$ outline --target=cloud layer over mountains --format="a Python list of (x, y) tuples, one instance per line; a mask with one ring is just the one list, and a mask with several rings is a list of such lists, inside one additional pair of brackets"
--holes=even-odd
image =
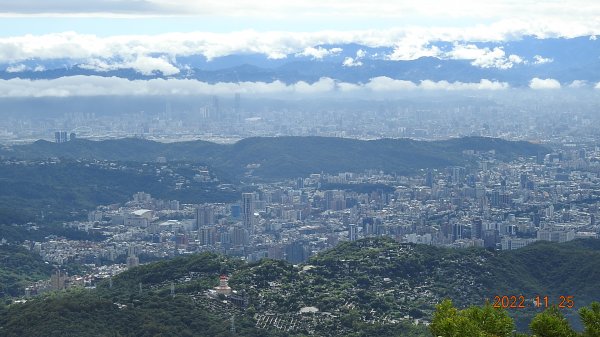
[[(138, 35), (101, 36), (71, 32), (0, 38), (0, 97), (120, 95), (183, 95), (243, 92), (258, 94), (283, 93), (302, 93), (387, 92), (409, 90), (500, 90), (516, 87), (535, 89), (598, 88), (600, 81), (600, 43), (594, 34), (568, 38), (567, 30), (558, 30), (542, 27), (536, 36), (527, 35), (533, 29), (492, 24), (476, 29), (420, 27), (379, 30), (294, 32), (275, 31), (265, 32), (250, 30), (226, 33), (193, 32)], [(583, 34), (591, 29), (574, 26)]]
[(149, 95), (156, 96), (179, 95), (223, 95), (237, 93), (257, 95), (284, 94), (304, 95), (345, 93), (358, 94), (383, 93), (399, 91), (432, 90), (450, 91), (455, 90), (502, 90), (510, 87), (505, 83), (483, 80), (477, 83), (469, 83), (425, 80), (419, 83), (382, 77), (373, 78), (366, 84), (355, 84), (336, 81), (330, 78), (323, 78), (313, 83), (299, 82), (289, 85), (279, 81), (274, 81), (269, 83), (261, 82), (219, 83), (211, 84), (195, 80), (183, 79), (166, 79), (132, 80), (115, 77), (85, 76), (78, 75), (49, 80), (12, 79), (6, 80), (0, 80), (0, 97), (62, 97), (85, 96), (142, 96)]
[[(522, 61), (519, 55), (508, 55), (501, 46), (483, 48), (467, 41), (488, 42), (505, 42), (510, 36), (516, 41), (526, 36), (515, 31), (508, 31), (486, 34), (485, 30), (470, 34), (454, 29), (442, 30), (393, 29), (373, 31), (351, 31), (295, 32), (261, 32), (250, 30), (228, 33), (210, 33), (206, 32), (184, 33), (171, 33), (155, 35), (127, 35), (103, 37), (93, 35), (70, 32), (40, 35), (29, 35), (0, 38), (0, 63), (15, 63), (30, 59), (70, 59), (79, 60), (120, 58), (129, 60), (160, 53), (174, 58), (184, 56), (201, 55), (210, 61), (215, 58), (239, 54), (260, 54), (272, 59), (282, 59), (294, 54), (320, 59), (330, 55), (340, 54), (340, 48), (323, 49), (323, 45), (357, 44), (372, 48), (384, 47), (393, 49), (390, 53), (378, 55), (381, 59), (398, 60), (412, 60), (427, 56), (444, 58), (473, 60), (475, 65), (483, 67), (494, 67), (503, 68)], [(536, 55), (537, 59), (530, 62), (542, 62), (549, 60), (542, 55)], [(442, 49), (435, 43), (444, 43), (449, 44), (448, 48)]]

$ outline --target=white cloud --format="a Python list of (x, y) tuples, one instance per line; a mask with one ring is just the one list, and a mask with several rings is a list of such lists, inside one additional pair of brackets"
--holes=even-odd
[(559, 89), (562, 87), (561, 86), (560, 82), (555, 79), (550, 78), (546, 79), (541, 79), (536, 77), (531, 80), (529, 86), (532, 89), (538, 90), (549, 89)]
[[(484, 42), (514, 40), (524, 36), (549, 37), (574, 37), (600, 34), (600, 2), (587, 0), (497, 0), (493, 1), (385, 0), (317, 0), (295, 1), (260, 0), (199, 1), (179, 0), (56, 0), (0, 0), (0, 16), (14, 18), (33, 16), (56, 19), (65, 16), (114, 18), (135, 17), (130, 23), (142, 27), (149, 22), (141, 21), (151, 17), (154, 31), (175, 31), (189, 28), (189, 21), (219, 21), (214, 30), (229, 31), (243, 27), (275, 27), (282, 30), (257, 32), (252, 30), (224, 33), (199, 32), (146, 35), (111, 36), (105, 37), (68, 33), (0, 38), (0, 64), (18, 63), (30, 59), (72, 59), (79, 60), (120, 58), (124, 60), (164, 53), (174, 56), (203, 55), (210, 59), (224, 55), (259, 53), (273, 59), (283, 58), (287, 55), (302, 54), (318, 59), (325, 56), (325, 49), (316, 46), (330, 44), (357, 43), (372, 47), (387, 46), (395, 49), (388, 57), (393, 60), (412, 60), (422, 57), (443, 57), (443, 52), (431, 44), (435, 42), (474, 41)], [(492, 48), (470, 59), (475, 66), (505, 68), (519, 63), (518, 55), (504, 55), (501, 48)], [(348, 23), (356, 23), (356, 27), (387, 27), (382, 29), (323, 31), (337, 26), (348, 27)], [(43, 31), (45, 24), (41, 21), (36, 31)], [(177, 23), (177, 17), (184, 17), (181, 27)], [(312, 32), (297, 32), (309, 26)], [(94, 30), (83, 24), (87, 31)], [(115, 34), (102, 31), (98, 34)], [(56, 30), (50, 25), (48, 30)]]
[(314, 94), (330, 92), (334, 91), (336, 87), (336, 81), (330, 78), (322, 78), (318, 81), (311, 84), (301, 81), (287, 87), (288, 88), (293, 88), (292, 91), (296, 93), (305, 94)]
[(342, 65), (346, 67), (353, 67), (362, 66), (364, 62), (360, 61), (360, 60), (364, 58), (367, 54), (365, 50), (360, 49), (356, 52), (356, 56), (354, 58), (350, 57), (346, 57), (343, 62)]
[(326, 51), (315, 46), (328, 43), (349, 43), (353, 42), (376, 46), (390, 44), (397, 40), (395, 32), (382, 32), (375, 34), (364, 32), (322, 32), (304, 33), (282, 32), (260, 32), (249, 30), (229, 33), (212, 33), (202, 32), (161, 34), (157, 35), (130, 35), (101, 37), (94, 35), (69, 32), (40, 35), (29, 35), (14, 37), (0, 38), (0, 63), (18, 62), (30, 59), (68, 59), (79, 60), (119, 58), (129, 60), (141, 55), (164, 54), (175, 56), (203, 55), (209, 59), (234, 54), (262, 54), (272, 58), (282, 58), (290, 54), (303, 53), (317, 57), (325, 53), (338, 53), (342, 50), (334, 48)]
[(378, 92), (387, 91), (394, 91), (411, 90), (419, 88), (416, 84), (410, 81), (393, 79), (385, 76), (381, 76), (371, 79), (365, 86), (367, 89)]
[(18, 14), (23, 15), (49, 14), (63, 16), (68, 16), (86, 14), (93, 14), (107, 16), (114, 16), (127, 14), (146, 15), (158, 14), (162, 10), (167, 10), (169, 7), (157, 5), (162, 1), (149, 0), (143, 1), (113, 0), (90, 0), (83, 2), (76, 0), (58, 0), (54, 1), (34, 0), (22, 0), (16, 1), (4, 0), (0, 0), (1, 13), (12, 15)]
[(441, 53), (438, 47), (430, 45), (430, 41), (428, 39), (420, 37), (407, 36), (399, 41), (396, 45), (394, 49), (393, 53), (387, 57), (391, 60), (414, 60), (423, 57), (438, 57)]
[(462, 90), (503, 90), (511, 88), (507, 82), (499, 82), (483, 79), (479, 82), (459, 82), (437, 81), (427, 80), (421, 81), (418, 85), (410, 81), (393, 79), (385, 76), (381, 76), (373, 78), (366, 84), (362, 86), (374, 92), (399, 91), (420, 89), (425, 90), (441, 90), (445, 91)]
[(296, 53), (297, 56), (309, 56), (313, 58), (314, 59), (322, 59), (327, 56), (331, 55), (335, 55), (341, 53), (343, 50), (340, 48), (334, 48), (328, 49), (318, 46), (320, 47), (308, 47), (304, 49), (301, 53)]
[(446, 81), (442, 81), (436, 82), (429, 80), (425, 80), (421, 82), (420, 87), (424, 89), (431, 90), (504, 90), (509, 88), (508, 83), (502, 82), (495, 82), (485, 79), (483, 79), (478, 83), (451, 82)]
[[(450, 52), (445, 53), (431, 43), (438, 41), (448, 42), (461, 41), (500, 41), (519, 38), (531, 32), (527, 27), (516, 25), (499, 25), (493, 24), (488, 26), (478, 26), (470, 28), (404, 28), (379, 30), (295, 32), (276, 31), (262, 32), (247, 30), (228, 33), (212, 33), (204, 32), (172, 33), (153, 35), (126, 35), (102, 37), (90, 34), (81, 34), (70, 32), (0, 38), (0, 63), (13, 64), (33, 59), (49, 60), (54, 59), (68, 59), (86, 63), (92, 59), (106, 60), (114, 58), (131, 61), (143, 56), (168, 55), (170, 59), (181, 56), (202, 55), (209, 59), (235, 54), (262, 54), (273, 59), (284, 58), (288, 55), (298, 54), (318, 58), (340, 53), (339, 48), (326, 49), (320, 45), (357, 43), (368, 47), (388, 47), (394, 50), (387, 57), (392, 60), (413, 60), (423, 56), (468, 59), (478, 66), (505, 68), (517, 63), (519, 56), (515, 55), (506, 56), (501, 48), (480, 48), (471, 44), (456, 44)], [(359, 50), (355, 58), (367, 57), (364, 50)], [(540, 56), (539, 62), (547, 60)], [(164, 70), (169, 71), (163, 63)], [(545, 34), (539, 31), (540, 37)], [(153, 62), (161, 62), (157, 60), (149, 60)]]
[(37, 65), (33, 70), (35, 71), (33, 72), (41, 72), (46, 70), (45, 67), (41, 65)]
[(508, 69), (512, 67), (513, 63), (510, 58), (523, 61), (518, 55), (512, 55), (507, 58), (504, 50), (500, 47), (495, 47), (494, 49), (486, 48), (480, 48), (473, 44), (455, 44), (452, 50), (444, 55), (445, 56), (452, 59), (473, 60), (470, 64), (482, 68), (491, 68)]
[(19, 65), (13, 65), (9, 66), (6, 68), (6, 72), (13, 73), (22, 72), (27, 70), (28, 69), (26, 65), (22, 64), (17, 64)]
[(508, 58), (509, 61), (515, 64), (519, 64), (524, 63), (526, 62), (519, 56), (514, 54), (510, 54)]
[(477, 90), (502, 90), (509, 89), (510, 87), (509, 83), (503, 82), (491, 81), (486, 79), (482, 79), (479, 83), (467, 84), (472, 86)]
[(470, 90), (503, 90), (511, 88), (507, 82), (499, 82), (483, 79), (479, 82), (472, 83), (424, 80), (417, 84), (411, 81), (394, 79), (384, 76), (383, 76), (373, 78), (367, 83), (363, 85), (355, 85), (345, 88), (348, 90), (356, 90), (358, 86), (369, 90), (373, 92), (391, 92), (422, 89), (420, 90), (436, 90), (447, 91)]
[(125, 68), (132, 68), (141, 73), (145, 75), (151, 75), (156, 71), (160, 71), (166, 76), (173, 75), (179, 73), (179, 69), (170, 63), (164, 58), (159, 58), (143, 56), (138, 56), (134, 61), (123, 64)]
[(99, 59), (91, 59), (86, 63), (79, 65), (80, 68), (93, 70), (102, 72), (121, 69), (133, 69), (144, 75), (151, 75), (160, 72), (166, 76), (174, 75), (180, 72), (180, 70), (163, 57), (158, 57), (138, 56), (134, 59), (120, 62), (118, 61), (106, 61)]
[(0, 12), (7, 16), (22, 15), (52, 15), (65, 16), (84, 15), (116, 17), (125, 15), (138, 16), (168, 16), (176, 15), (185, 16), (212, 17), (219, 16), (232, 19), (251, 18), (258, 20), (276, 20), (295, 19), (299, 21), (331, 21), (332, 17), (348, 20), (356, 19), (389, 20), (396, 22), (433, 22), (446, 21), (467, 22), (471, 21), (484, 22), (507, 20), (516, 20), (524, 22), (536, 22), (538, 29), (564, 26), (569, 28), (597, 26), (597, 15), (600, 11), (600, 4), (594, 1), (582, 0), (557, 1), (553, 0), (520, 0), (471, 1), (407, 0), (375, 0), (366, 2), (361, 0), (317, 0), (295, 1), (260, 0), (249, 1), (245, 0), (213, 1), (165, 0), (128, 1), (124, 0), (89, 0), (84, 2), (75, 0), (59, 0), (55, 1), (39, 0), (0, 0)]
[(569, 84), (568, 87), (571, 88), (582, 88), (587, 86), (587, 81), (583, 80), (575, 80)]
[(553, 62), (553, 59), (551, 58), (545, 58), (539, 55), (535, 55), (534, 58), (534, 64), (539, 65)]
[(342, 65), (346, 67), (355, 67), (362, 66), (363, 64), (360, 60), (350, 57), (346, 57), (343, 62)]
[(87, 76), (78, 75), (50, 80), (38, 80), (20, 79), (0, 80), (0, 97), (61, 97), (84, 96), (142, 96), (165, 95), (193, 95), (204, 94), (209, 95), (228, 94), (233, 92), (262, 95), (287, 93), (308, 94), (328, 93), (336, 90), (336, 82), (329, 78), (323, 78), (311, 84), (302, 81), (289, 85), (277, 80), (269, 83), (261, 82), (220, 83), (212, 84), (195, 80), (172, 79), (131, 80), (115, 77)]
[(495, 82), (484, 79), (477, 83), (422, 81), (419, 85), (409, 81), (392, 79), (387, 77), (375, 77), (365, 84), (355, 84), (336, 81), (330, 78), (322, 78), (318, 81), (313, 83), (299, 82), (287, 85), (281, 81), (265, 82), (216, 83), (212, 84), (195, 80), (181, 79), (166, 79), (132, 80), (117, 77), (83, 76), (79, 75), (47, 80), (16, 79), (0, 80), (0, 97), (62, 97), (85, 96), (137, 96), (168, 95), (224, 95), (234, 92), (257, 95), (286, 94), (304, 94), (309, 95), (339, 92), (386, 93), (410, 90), (497, 90), (509, 88), (508, 84), (501, 82)]
[(600, 89), (600, 82), (598, 82), (595, 86), (594, 88), (596, 89)]
[(106, 61), (105, 61), (98, 59), (91, 59), (86, 62), (86, 63), (78, 65), (79, 67), (83, 69), (92, 70), (100, 72), (104, 72), (119, 69), (121, 68), (113, 64), (110, 64)]

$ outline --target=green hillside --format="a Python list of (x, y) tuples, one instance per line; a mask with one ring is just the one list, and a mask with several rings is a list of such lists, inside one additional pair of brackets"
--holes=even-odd
[(44, 262), (39, 255), (33, 253), (20, 246), (6, 245), (0, 245), (0, 298), (7, 296), (16, 296), (22, 294), (24, 289), (30, 282), (49, 278), (52, 271), (52, 267)]
[[(233, 282), (242, 288), (255, 288), (249, 293), (256, 298), (258, 309), (279, 312), (294, 311), (303, 306), (313, 306), (342, 315), (351, 311), (343, 309), (351, 307), (369, 320), (399, 320), (408, 315), (418, 318), (430, 316), (435, 304), (447, 297), (460, 306), (478, 305), (494, 301), (495, 296), (523, 296), (527, 301), (527, 308), (512, 312), (517, 318), (517, 325), (522, 329), (536, 311), (531, 302), (537, 295), (548, 296), (551, 303), (559, 304), (560, 296), (574, 296), (576, 309), (600, 298), (600, 290), (597, 285), (600, 269), (599, 240), (580, 240), (562, 245), (540, 242), (517, 251), (493, 252), (481, 249), (454, 250), (421, 245), (401, 245), (389, 239), (366, 239), (351, 243), (342, 243), (335, 248), (317, 255), (306, 264), (310, 267), (301, 272), (284, 263), (266, 261), (256, 265), (248, 265), (235, 274)], [(269, 282), (281, 283), (276, 289)]]
[[(197, 182), (193, 180), (195, 172), (184, 164), (171, 166), (163, 172), (158, 164), (83, 161), (77, 160), (64, 160), (59, 162), (38, 162), (25, 164), (12, 162), (0, 163), (0, 224), (20, 224), (31, 221), (40, 223), (66, 220), (86, 216), (88, 211), (98, 206), (129, 201), (134, 193), (142, 191), (149, 193), (156, 198), (168, 200), (178, 200), (184, 203), (219, 202), (232, 202), (240, 195), (233, 190), (224, 191), (218, 188), (218, 182)], [(185, 181), (185, 185), (177, 186), (177, 181)]]
[(406, 139), (384, 139), (367, 141), (339, 138), (315, 137), (274, 137), (270, 138), (249, 138), (230, 145), (223, 145), (200, 141), (173, 143), (166, 144), (136, 139), (127, 139), (100, 141), (77, 140), (59, 144), (42, 141), (27, 145), (15, 146), (0, 153), (4, 157), (27, 158), (43, 158), (54, 157), (76, 159), (88, 159), (150, 162), (159, 157), (164, 157), (171, 161), (190, 161), (209, 165), (233, 177), (240, 177), (246, 173), (248, 164), (261, 164), (252, 171), (253, 175), (264, 178), (276, 178), (305, 176), (311, 173), (324, 172), (362, 171), (368, 169), (382, 170), (387, 172), (406, 173), (425, 168), (439, 168), (451, 165), (463, 165), (469, 161), (469, 157), (464, 155), (463, 151), (473, 150), (486, 152), (493, 150), (498, 158), (505, 160), (523, 156), (534, 156), (540, 153), (548, 153), (548, 149), (542, 146), (526, 142), (512, 142), (493, 138), (473, 137), (431, 142)]
[[(125, 304), (104, 296), (100, 296), (97, 292), (85, 290), (77, 290), (46, 297), (42, 300), (36, 300), (6, 308), (0, 308), (0, 335), (8, 337), (33, 336), (217, 336), (236, 336), (231, 332), (228, 320), (213, 314), (204, 308), (198, 306), (188, 297), (167, 298), (151, 294), (135, 297)], [(238, 319), (237, 330), (244, 336), (270, 336), (261, 333), (246, 320)]]
[[(70, 292), (37, 298), (26, 303), (10, 305), (0, 317), (0, 331), (7, 336), (75, 335), (103, 335), (144, 336), (148, 335), (195, 336), (229, 335), (230, 319), (234, 314), (237, 335), (244, 336), (375, 336), (379, 335), (412, 336), (430, 336), (428, 328), (422, 324), (414, 325), (414, 319), (430, 321), (436, 305), (448, 297), (460, 308), (475, 305), (479, 306), (496, 296), (522, 295), (530, 299), (537, 295), (548, 296), (555, 305), (559, 296), (573, 296), (575, 308), (559, 310), (580, 329), (576, 310), (600, 299), (597, 283), (600, 267), (600, 240), (577, 240), (563, 245), (540, 242), (517, 251), (495, 252), (479, 249), (456, 250), (420, 245), (400, 244), (388, 238), (371, 238), (345, 243), (312, 257), (306, 264), (293, 266), (285, 262), (266, 259), (256, 263), (245, 263), (239, 260), (208, 253), (183, 257), (142, 266), (121, 274), (113, 279), (112, 288), (106, 280), (95, 290)], [(245, 307), (209, 299), (202, 292), (217, 285), (221, 273), (231, 274), (230, 286), (248, 301)], [(508, 309), (508, 313), (515, 319), (519, 330), (525, 332), (534, 315), (543, 311), (528, 301), (526, 309)], [(299, 309), (315, 306), (320, 311), (315, 314), (300, 314)], [(175, 286), (175, 297), (171, 297), (170, 284)]]

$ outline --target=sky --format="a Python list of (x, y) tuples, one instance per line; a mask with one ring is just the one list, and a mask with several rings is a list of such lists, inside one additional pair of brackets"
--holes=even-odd
[[(518, 55), (508, 55), (500, 48), (480, 48), (469, 42), (500, 42), (513, 40), (532, 35), (538, 38), (592, 36), (600, 33), (600, 0), (488, 0), (470, 1), (402, 0), (315, 0), (293, 1), (271, 0), (223, 0), (217, 1), (171, 0), (0, 0), (0, 62), (7, 72), (17, 73), (26, 70), (45, 70), (42, 65), (24, 64), (33, 60), (50, 60), (73, 59), (82, 67), (99, 71), (130, 68), (142, 74), (149, 74), (158, 71), (167, 76), (178, 74), (184, 70), (175, 66), (178, 57), (202, 54), (208, 59), (239, 53), (259, 53), (273, 59), (283, 58), (291, 54), (310, 56), (317, 59), (337, 51), (317, 47), (321, 45), (356, 43), (370, 47), (392, 47), (394, 51), (387, 57), (391, 60), (412, 60), (425, 56), (470, 60), (475, 67), (507, 69), (519, 64), (553, 61), (543, 55), (536, 55), (539, 59), (524, 60)], [(21, 90), (35, 95), (35, 85), (50, 89), (39, 91), (59, 96), (73, 91), (88, 92), (70, 83), (88, 81), (98, 88), (107, 88), (107, 81), (96, 78), (74, 78), (61, 82), (13, 80), (0, 82), (0, 97)], [(384, 77), (361, 85), (361, 89), (372, 90), (386, 84), (398, 89), (431, 88), (472, 88), (490, 90), (506, 88), (505, 83), (488, 82), (446, 85), (445, 81), (432, 86), (430, 82), (420, 83), (386, 82)], [(112, 78), (116, 85), (127, 85), (132, 93), (150, 93), (165, 87), (161, 81), (141, 83)], [(172, 81), (168, 86), (178, 93), (196, 90), (225, 90), (226, 86), (205, 89), (202, 84)], [(248, 90), (273, 91), (306, 90), (302, 83), (291, 88), (272, 82), (270, 87), (249, 85)], [(530, 88), (556, 88), (562, 85), (551, 79), (532, 79)], [(353, 90), (357, 89), (342, 83), (332, 84), (325, 79), (316, 87)], [(438, 41), (454, 43), (452, 50), (445, 52), (430, 44)], [(359, 54), (343, 61), (345, 66), (361, 66)], [(66, 86), (66, 91), (51, 90), (58, 85)]]
[(27, 0), (0, 0), (1, 34), (5, 36), (54, 33), (70, 31), (101, 36), (201, 31), (224, 33), (241, 30), (311, 32), (325, 30), (358, 30), (404, 28), (458, 28), (467, 30), (482, 27), (503, 27), (510, 24), (514, 26), (515, 34), (522, 34), (516, 30), (528, 30), (532, 33), (548, 32), (552, 34), (571, 35), (596, 33), (600, 25), (600, 2), (589, 0), (558, 1), (554, 0), (448, 1), (420, 0), (306, 0), (302, 1), (256, 0), (201, 1), (187, 0)]
[(401, 60), (414, 59), (424, 56), (437, 56), (440, 52), (427, 47), (430, 42), (481, 41), (508, 41), (531, 35), (541, 38), (554, 37), (572, 37), (594, 35), (600, 32), (600, 2), (591, 0), (558, 1), (554, 0), (448, 1), (420, 0), (306, 0), (302, 1), (256, 0), (199, 1), (187, 0), (0, 0), (0, 63), (15, 63), (28, 59), (133, 57), (122, 52), (144, 57), (152, 53), (163, 52), (174, 56), (188, 56), (196, 51), (210, 59), (235, 53), (259, 53), (275, 59), (287, 54), (302, 53), (307, 49), (322, 44), (339, 44), (356, 43), (372, 47), (395, 47), (397, 51), (390, 58)]

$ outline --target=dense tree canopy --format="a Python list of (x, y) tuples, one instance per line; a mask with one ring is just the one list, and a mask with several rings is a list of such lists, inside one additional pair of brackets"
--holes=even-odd
[[(462, 337), (466, 336), (481, 337), (506, 337), (513, 336), (515, 332), (513, 321), (505, 309), (497, 309), (488, 303), (482, 307), (472, 306), (462, 310), (455, 308), (451, 300), (445, 300), (436, 307), (430, 330), (433, 336), (448, 337)], [(550, 307), (534, 317), (530, 324), (530, 329), (533, 337), (600, 337), (600, 303), (594, 302), (588, 307), (581, 308), (579, 314), (585, 328), (582, 334), (575, 332), (556, 305)], [(524, 337), (529, 335), (519, 334)]]

